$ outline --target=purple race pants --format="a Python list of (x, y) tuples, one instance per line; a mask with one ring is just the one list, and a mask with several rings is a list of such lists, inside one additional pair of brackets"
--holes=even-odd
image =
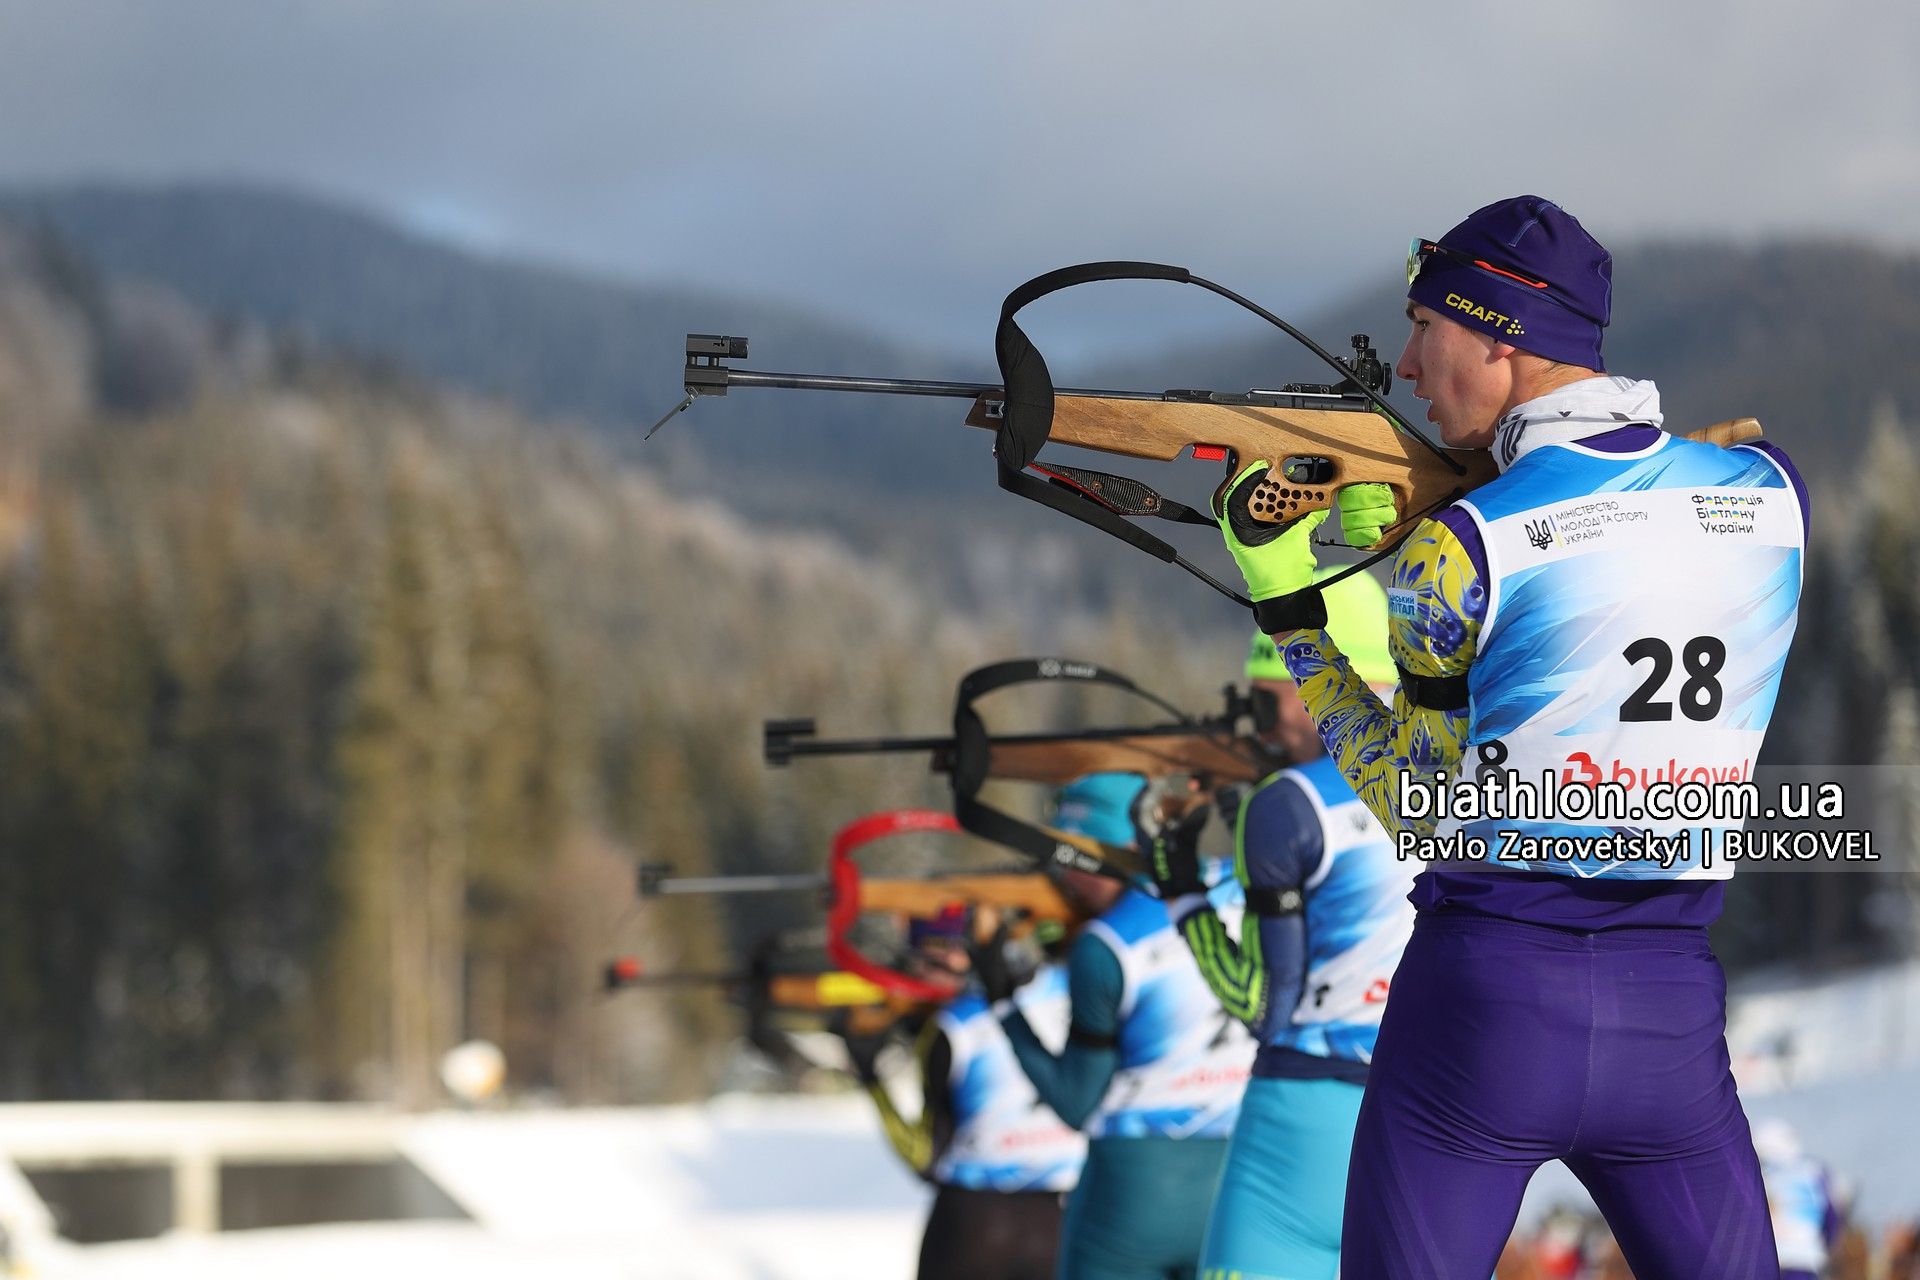
[(1537, 1166), (1559, 1158), (1580, 1178), (1607, 1219), (1637, 1280), (1778, 1280), (1778, 1265), (1760, 1171), (1732, 1078), (1724, 1038), (1726, 981), (1702, 931), (1627, 929), (1585, 934), (1477, 916), (1422, 914), (1394, 978), (1356, 1131), (1345, 1206), (1341, 1268), (1343, 1280), (1486, 1280), (1511, 1230), (1527, 1183)]

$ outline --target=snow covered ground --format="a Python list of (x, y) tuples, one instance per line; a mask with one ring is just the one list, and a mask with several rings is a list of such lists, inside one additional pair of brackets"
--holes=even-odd
[(35, 1261), (46, 1280), (186, 1280), (423, 1280), (526, 1280), (821, 1280), (911, 1276), (928, 1192), (891, 1157), (864, 1096), (823, 1098), (724, 1098), (700, 1107), (428, 1116), (402, 1126), (401, 1149), (472, 1215), (473, 1222), (388, 1222), (188, 1235), (87, 1247), (57, 1245)]
[(1814, 982), (1790, 973), (1762, 976), (1742, 983), (1730, 997), (1728, 1039), (1743, 1092), (1748, 1097), (1862, 1075), (1882, 1073), (1920, 1065), (1920, 964), (1880, 966)]
[[(90, 1247), (52, 1244), (35, 1257), (36, 1272), (49, 1280), (258, 1280), (382, 1280), (386, 1277), (542, 1280), (857, 1280), (910, 1276), (928, 1193), (893, 1160), (864, 1097), (846, 1096), (784, 1098), (725, 1097), (705, 1105), (674, 1108), (433, 1115), (396, 1121), (397, 1145), (472, 1216), (472, 1222), (388, 1222), (189, 1235)], [(1920, 968), (1864, 973), (1830, 983), (1764, 987), (1737, 997), (1729, 1031), (1750, 1115), (1784, 1117), (1798, 1129), (1808, 1149), (1858, 1185), (1860, 1215), (1876, 1225), (1920, 1210)], [(1585, 1194), (1557, 1164), (1542, 1171), (1530, 1189), (1526, 1218)], [(0, 1176), (0, 1213), (31, 1195), (23, 1183)]]

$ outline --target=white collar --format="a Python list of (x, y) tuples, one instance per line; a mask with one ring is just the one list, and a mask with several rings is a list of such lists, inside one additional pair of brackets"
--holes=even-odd
[(1544, 445), (1570, 443), (1626, 425), (1643, 424), (1658, 428), (1663, 421), (1656, 384), (1612, 375), (1598, 375), (1559, 388), (1513, 408), (1497, 421), (1491, 450), (1501, 473), (1507, 470), (1524, 454)]

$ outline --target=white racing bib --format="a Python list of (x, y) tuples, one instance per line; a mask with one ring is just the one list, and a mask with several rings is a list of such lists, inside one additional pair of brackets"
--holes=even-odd
[[(1256, 1046), (1243, 1024), (1226, 1013), (1205, 982), (1187, 944), (1170, 923), (1163, 902), (1135, 888), (1086, 929), (1100, 937), (1118, 958), (1123, 976), (1118, 1069), (1086, 1131), (1090, 1137), (1177, 1137), (1224, 1138), (1232, 1132)], [(1230, 878), (1210, 894), (1216, 911), (1233, 929), (1239, 928), (1244, 900), (1237, 883)]]
[[(1085, 1137), (1064, 1124), (1038, 1097), (997, 1018), (978, 992), (968, 992), (949, 1004), (936, 1018), (953, 1054), (949, 1087), (955, 1128), (949, 1143), (931, 1174), (942, 1185), (1003, 1192), (1070, 1190), (1076, 1185), (1085, 1154)], [(1069, 996), (1064, 966), (1049, 963), (1013, 997), (1028, 1023), (1052, 1053), (1063, 1049), (1068, 1032)], [(944, 1082), (928, 1081), (929, 1089)]]
[[(1549, 776), (1556, 788), (1618, 784), (1636, 812), (1629, 816), (1445, 819), (1437, 833), (1484, 837), (1491, 847), (1487, 865), (1574, 875), (1636, 878), (1726, 878), (1732, 866), (1709, 854), (1738, 820), (1648, 816), (1638, 812), (1650, 786), (1751, 781), (1798, 616), (1805, 521), (1793, 486), (1771, 459), (1754, 448), (1725, 449), (1665, 435), (1639, 454), (1609, 454), (1569, 443), (1538, 447), (1460, 504), (1480, 528), (1487, 559), (1489, 601), (1469, 679), (1471, 726), (1463, 770), (1476, 777), (1503, 771), (1539, 789)], [(1668, 864), (1606, 856), (1503, 861), (1500, 851), (1517, 847), (1502, 835), (1585, 838), (1625, 832), (1684, 833), (1686, 853)]]

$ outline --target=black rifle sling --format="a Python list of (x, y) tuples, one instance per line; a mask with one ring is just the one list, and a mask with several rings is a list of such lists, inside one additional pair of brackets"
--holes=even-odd
[(1050, 435), (1055, 403), (1054, 381), (1043, 357), (1014, 319), (1016, 313), (1032, 302), (1057, 291), (1091, 282), (1136, 279), (1190, 283), (1192, 278), (1185, 268), (1142, 262), (1115, 261), (1083, 264), (1053, 271), (1026, 282), (1006, 297), (995, 334), (995, 348), (1005, 396), (1003, 417), (997, 431), (995, 452), (1001, 489), (1039, 503), (1128, 543), (1161, 561), (1182, 567), (1217, 591), (1243, 605), (1251, 605), (1247, 598), (1185, 559), (1173, 545), (1143, 529), (1070, 484), (1057, 480), (1041, 480), (1025, 473)]
[(1041, 865), (1056, 865), (1125, 880), (1142, 865), (1138, 851), (1098, 842), (1098, 857), (1066, 841), (1046, 827), (1018, 818), (977, 798), (988, 776), (992, 746), (987, 727), (973, 704), (988, 694), (1018, 684), (1061, 681), (1112, 686), (1173, 711), (1165, 701), (1139, 687), (1123, 675), (1089, 662), (1047, 658), (1009, 660), (979, 668), (962, 678), (956, 696), (951, 782), (955, 817), (964, 830), (1024, 854)]
[[(1298, 329), (1249, 299), (1177, 266), (1134, 261), (1104, 261), (1061, 268), (1027, 281), (1005, 297), (996, 330), (995, 345), (1005, 398), (995, 449), (1001, 488), (1072, 517), (1182, 569), (1233, 601), (1254, 610), (1259, 624), (1270, 632), (1325, 626), (1325, 610), (1317, 586), (1259, 604), (1186, 559), (1172, 545), (1129, 522), (1124, 516), (1093, 498), (1069, 476), (1052, 476), (1049, 483), (1025, 474), (1051, 433), (1055, 401), (1054, 382), (1043, 357), (1013, 317), (1027, 305), (1052, 293), (1092, 282), (1124, 280), (1161, 280), (1198, 286), (1221, 296), (1275, 325), (1345, 376), (1351, 376), (1347, 368)], [(1405, 422), (1376, 390), (1354, 383), (1382, 414), (1456, 473), (1462, 474), (1465, 468)], [(1351, 566), (1321, 586), (1359, 572), (1396, 551), (1404, 537)], [(1424, 516), (1459, 495), (1458, 491), (1418, 514)], [(1187, 523), (1203, 523), (1174, 513), (1155, 513)]]

